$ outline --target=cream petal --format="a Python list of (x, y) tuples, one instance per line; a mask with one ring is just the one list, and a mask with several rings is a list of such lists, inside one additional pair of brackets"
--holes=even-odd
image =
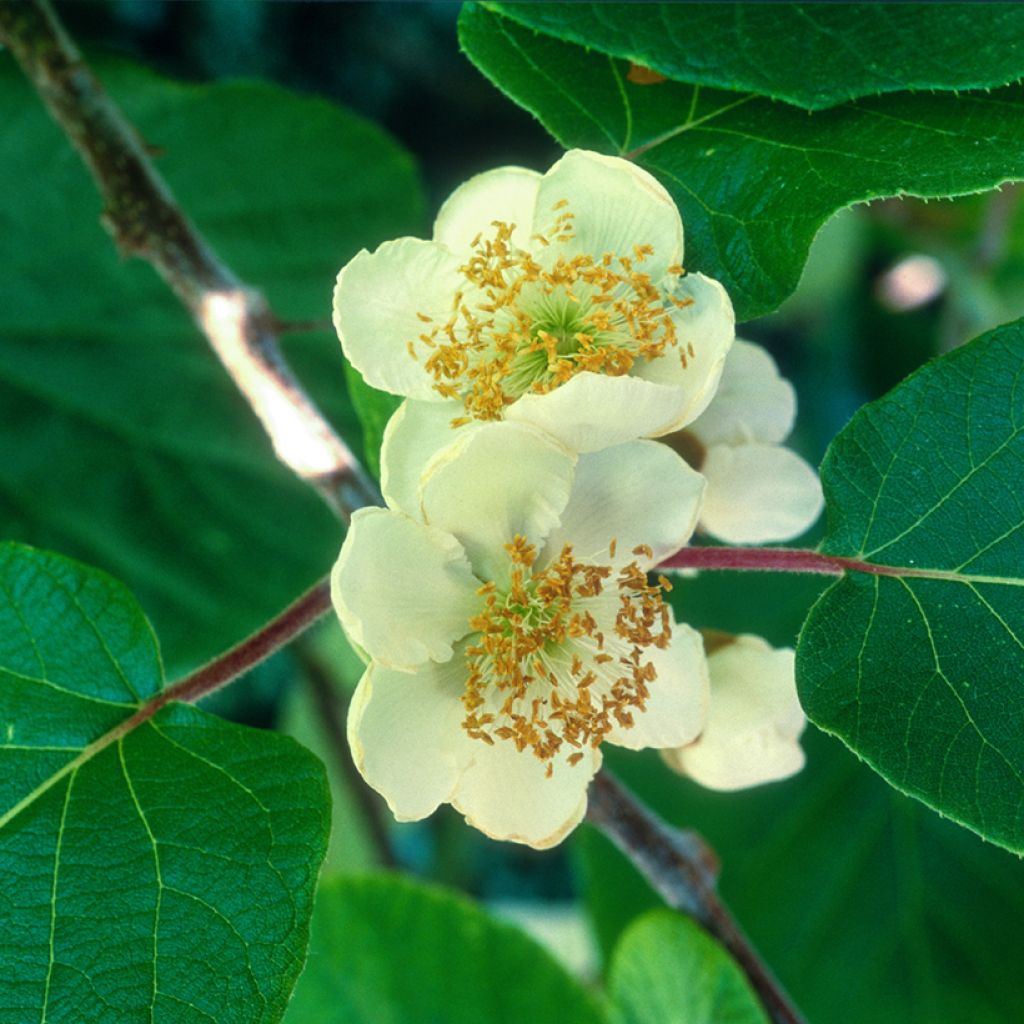
[(453, 536), (443, 530), (418, 523), (400, 513), (378, 508), (356, 510), (331, 577), (332, 601), (347, 634), (375, 660), (388, 667), (410, 671), (430, 660), (445, 661), (452, 657), (452, 644), (468, 632), (468, 619), (480, 609), (480, 599), (476, 592), (481, 582), (474, 576), (465, 552)]
[(708, 450), (700, 471), (708, 481), (700, 523), (702, 529), (724, 541), (736, 544), (788, 540), (801, 534), (815, 522), (823, 507), (823, 494), (818, 476), (808, 463), (789, 449), (773, 445), (746, 444), (738, 446), (715, 445)]
[[(372, 253), (362, 250), (339, 273), (334, 293), (334, 323), (346, 357), (371, 386), (393, 393), (428, 400), (441, 399), (433, 387), (433, 377), (423, 368), (426, 347), (417, 339), (430, 325), (419, 320), (419, 313), (442, 325), (451, 314), (453, 297), (466, 283), (458, 270), (462, 260), (434, 242), (408, 237), (386, 242)], [(411, 342), (419, 355), (415, 360), (409, 352)]]
[(374, 662), (364, 674), (354, 694), (348, 713), (348, 741), (355, 764), (367, 783), (384, 797), (397, 820), (418, 820), (431, 814), (442, 802), (448, 802), (460, 773), (471, 759), (473, 742), (460, 725), (466, 713), (461, 703), (465, 674), (461, 658), (443, 665), (426, 664), (412, 674), (391, 670)]
[(737, 445), (751, 440), (771, 445), (780, 443), (790, 434), (796, 414), (796, 395), (791, 383), (780, 376), (774, 358), (761, 346), (737, 338), (727, 356), (719, 386), (710, 405), (687, 429), (707, 447), (718, 444)]
[(454, 535), (463, 546), (476, 573), (484, 580), (499, 579), (510, 564), (504, 548), (518, 534), (539, 547), (556, 524), (569, 499), (576, 458), (558, 443), (532, 427), (509, 423), (486, 423), (439, 452), (423, 475), (420, 490), (420, 504), (425, 521)]
[(532, 424), (561, 441), (571, 451), (592, 452), (643, 436), (657, 436), (667, 431), (680, 417), (685, 398), (677, 388), (626, 376), (611, 377), (585, 370), (547, 394), (525, 394), (506, 409), (506, 420)]
[(683, 227), (677, 207), (669, 194), (657, 179), (630, 161), (583, 150), (571, 150), (544, 175), (539, 187), (534, 222), (535, 232), (549, 235), (555, 219), (561, 211), (554, 207), (564, 200), (568, 201), (567, 211), (574, 215), (571, 240), (564, 245), (552, 245), (550, 252), (584, 253), (598, 258), (606, 253), (633, 258), (635, 245), (651, 245), (654, 251), (640, 267), (656, 284), (664, 277), (668, 268), (681, 262), (683, 250)]
[(380, 456), (382, 493), (389, 507), (402, 511), (416, 518), (420, 516), (418, 490), (421, 477), (427, 465), (435, 454), (464, 435), (473, 425), (453, 429), (450, 422), (464, 413), (460, 402), (448, 400), (427, 402), (411, 399), (403, 402), (390, 418), (384, 432)]
[(650, 694), (644, 711), (633, 712), (634, 723), (631, 727), (616, 726), (607, 738), (608, 742), (631, 749), (656, 748), (674, 748), (693, 741), (704, 729), (708, 710), (709, 688), (708, 664), (700, 634), (686, 624), (674, 624), (671, 642), (667, 649), (648, 648), (643, 656), (655, 666), (657, 677), (650, 685)]
[(434, 224), (434, 239), (457, 253), (468, 253), (474, 240), (481, 232), (485, 238), (493, 231), (492, 222), (499, 221), (517, 226), (512, 235), (512, 243), (522, 249), (530, 249), (533, 216), (541, 175), (535, 171), (508, 165), (476, 175), (457, 188), (442, 205)]
[(490, 746), (478, 740), (473, 762), (458, 781), (450, 803), (466, 817), (467, 822), (494, 839), (521, 842), (537, 849), (549, 848), (561, 842), (584, 817), (587, 802), (586, 790), (601, 761), (600, 751), (585, 749), (583, 759), (574, 766), (568, 765), (564, 758), (555, 758), (551, 778), (546, 777), (545, 765), (530, 751), (517, 751), (512, 742), (499, 740)]
[(797, 698), (794, 670), (794, 655), (791, 649), (774, 650), (760, 637), (744, 635), (713, 653), (709, 659), (711, 679), (711, 700), (706, 729), (695, 743), (664, 754), (669, 765), (709, 788), (730, 791), (788, 777), (804, 766), (804, 755), (798, 741), (806, 722)]
[(549, 536), (540, 564), (544, 565), (548, 557), (557, 557), (565, 544), (572, 544), (575, 557), (606, 562), (611, 541), (616, 541), (616, 556), (621, 563), (638, 545), (647, 545), (653, 550), (653, 559), (641, 558), (641, 564), (656, 564), (679, 549), (690, 539), (696, 525), (705, 485), (702, 475), (691, 469), (682, 458), (664, 444), (648, 440), (639, 440), (580, 456), (568, 504), (562, 514), (560, 524)]
[[(692, 304), (672, 312), (680, 348), (670, 348), (663, 357), (639, 363), (633, 370), (633, 375), (652, 382), (681, 389), (680, 414), (675, 422), (666, 426), (663, 432), (678, 429), (692, 422), (705, 410), (715, 394), (735, 332), (735, 320), (731, 302), (724, 288), (715, 280), (694, 272), (680, 279), (673, 293), (678, 300), (693, 300)], [(686, 353), (686, 366), (680, 360), (680, 350)]]

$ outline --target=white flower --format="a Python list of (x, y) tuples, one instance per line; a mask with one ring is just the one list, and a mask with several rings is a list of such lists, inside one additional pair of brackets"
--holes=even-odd
[(359, 253), (339, 273), (334, 298), (334, 321), (346, 355), (370, 385), (427, 405), (416, 417), (436, 421), (438, 429), (474, 420), (505, 419), (537, 425), (574, 451), (593, 451), (639, 437), (658, 436), (691, 422), (708, 405), (734, 334), (733, 310), (724, 289), (712, 279), (682, 272), (683, 231), (679, 213), (668, 193), (652, 176), (625, 160), (577, 150), (569, 152), (545, 174), (508, 166), (476, 176), (457, 189), (439, 211), (432, 241), (405, 237)]
[(791, 432), (796, 412), (796, 397), (791, 383), (780, 376), (771, 355), (761, 346), (737, 339), (729, 352), (719, 388), (706, 411), (671, 441), (709, 482), (700, 521), (701, 529), (730, 544), (759, 543), (792, 539), (810, 527), (822, 512), (823, 496), (818, 474), (804, 459), (780, 444)]
[(763, 638), (741, 634), (709, 654), (711, 693), (707, 724), (697, 740), (674, 750), (663, 752), (663, 757), (672, 768), (711, 789), (731, 791), (786, 778), (803, 768), (805, 758), (798, 741), (807, 721), (797, 699), (794, 670), (794, 652), (790, 649), (773, 649)]
[(420, 819), (448, 801), (489, 836), (545, 847), (559, 842), (584, 816), (587, 784), (599, 766), (602, 740), (629, 747), (673, 748), (692, 740), (702, 729), (707, 697), (706, 661), (699, 633), (675, 622), (658, 586), (649, 585), (645, 571), (686, 542), (695, 525), (703, 482), (673, 451), (653, 441), (635, 441), (578, 458), (535, 427), (494, 422), (462, 435), (427, 464), (417, 487), (404, 490), (388, 509), (362, 509), (355, 514), (331, 579), (334, 604), (348, 636), (372, 658), (351, 705), (347, 732), (356, 763), (368, 783), (382, 794), (399, 820)]

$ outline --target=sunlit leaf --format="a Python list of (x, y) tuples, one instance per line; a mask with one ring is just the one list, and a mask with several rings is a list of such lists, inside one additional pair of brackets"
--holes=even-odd
[(315, 882), (329, 832), (329, 799), (322, 767), (290, 739), (224, 722), (190, 706), (171, 702), (152, 713), (164, 681), (159, 652), (149, 624), (128, 592), (108, 576), (59, 556), (8, 543), (0, 547), (0, 927), (0, 1023), (53, 1022), (270, 1024), (279, 1020), (304, 958)]
[(1018, 322), (996, 330), (923, 368), (885, 397), (863, 408), (833, 442), (821, 468), (830, 518), (824, 551), (881, 566), (884, 574), (850, 572), (826, 592), (811, 612), (798, 649), (797, 671), (803, 705), (817, 725), (836, 734), (897, 787), (1008, 849), (1024, 852), (1024, 738), (1017, 713), (1024, 679), (1024, 496), (1024, 323)]

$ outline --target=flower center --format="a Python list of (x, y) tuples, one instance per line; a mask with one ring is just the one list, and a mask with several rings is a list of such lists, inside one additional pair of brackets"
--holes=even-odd
[[(570, 544), (544, 569), (535, 571), (536, 549), (518, 535), (505, 547), (511, 561), (507, 584), (485, 583), (480, 589), (484, 607), (468, 623), (474, 635), (466, 649), (467, 681), (462, 700), (467, 714), (462, 724), (471, 737), (490, 743), (500, 740), (513, 742), (519, 751), (530, 750), (552, 771), (552, 759), (567, 744), (569, 765), (580, 761), (584, 747), (597, 747), (615, 726), (631, 727), (633, 709), (643, 711), (657, 670), (643, 655), (648, 647), (666, 649), (671, 637), (671, 616), (660, 595), (666, 581), (651, 587), (636, 560), (622, 567), (616, 577), (614, 567), (575, 560)], [(650, 548), (639, 547), (633, 553), (650, 557)], [(608, 554), (614, 558), (614, 541)]]
[[(417, 341), (428, 351), (423, 366), (434, 379), (434, 388), (444, 397), (462, 400), (467, 415), (452, 422), (457, 426), (472, 419), (491, 420), (502, 418), (505, 407), (527, 392), (545, 394), (584, 370), (615, 376), (627, 374), (639, 358), (656, 359), (675, 346), (685, 367), (694, 350), (679, 345), (671, 310), (692, 304), (692, 299), (679, 299), (659, 287), (639, 268), (654, 253), (651, 245), (635, 245), (631, 254), (565, 255), (542, 261), (510, 244), (515, 226), (495, 220), (493, 237), (476, 236), (469, 259), (460, 269), (466, 286), (453, 297), (452, 312), (444, 325), (423, 314), (417, 315), (428, 326)], [(543, 250), (573, 239), (571, 213), (562, 199), (550, 232), (532, 237)], [(409, 341), (410, 356), (420, 358), (416, 342)], [(669, 276), (684, 273), (679, 265), (668, 268)]]

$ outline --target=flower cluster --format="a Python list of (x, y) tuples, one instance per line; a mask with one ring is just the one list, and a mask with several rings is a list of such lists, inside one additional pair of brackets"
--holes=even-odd
[(356, 512), (332, 576), (333, 603), (347, 635), (369, 663), (349, 710), (348, 736), (359, 770), (402, 821), (423, 818), (447, 801), (490, 836), (546, 847), (560, 841), (584, 816), (588, 782), (601, 765), (601, 743), (661, 749), (668, 765), (708, 786), (726, 790), (786, 776), (802, 765), (791, 652), (773, 650), (756, 637), (727, 638), (708, 652), (700, 633), (677, 621), (665, 596), (672, 586), (655, 568), (701, 528), (727, 540), (779, 539), (802, 531), (820, 512), (820, 490), (812, 470), (781, 446), (795, 414), (792, 391), (762, 349), (734, 340), (732, 305), (719, 283), (683, 269), (683, 226), (673, 201), (656, 180), (627, 161), (572, 150), (544, 175), (507, 167), (470, 179), (441, 207), (431, 242), (407, 237), (358, 254), (338, 275), (333, 316), (346, 356), (371, 385), (406, 397), (386, 428), (381, 454), (382, 487), (387, 507)]

